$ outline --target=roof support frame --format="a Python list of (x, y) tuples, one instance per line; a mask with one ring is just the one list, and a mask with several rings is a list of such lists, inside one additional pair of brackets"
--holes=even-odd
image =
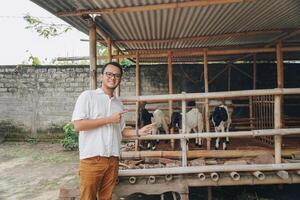
[(80, 16), (90, 14), (99, 14), (97, 15), (106, 14), (123, 13), (136, 12), (149, 11), (167, 9), (185, 8), (188, 7), (200, 7), (213, 5), (228, 4), (236, 3), (253, 2), (258, 0), (194, 0), (192, 1), (178, 2), (170, 3), (156, 4), (152, 5), (134, 6), (129, 7), (113, 8), (108, 8), (88, 9), (84, 9), (69, 11), (64, 11), (56, 13), (56, 15), (60, 17), (75, 16)]

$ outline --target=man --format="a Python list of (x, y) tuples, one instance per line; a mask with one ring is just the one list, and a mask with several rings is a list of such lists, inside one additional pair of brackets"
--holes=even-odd
[(112, 193), (118, 173), (119, 158), (120, 152), (120, 145), (122, 136), (127, 137), (145, 135), (149, 134), (152, 128), (151, 124), (144, 127), (138, 130), (137, 134), (135, 130), (125, 128), (125, 124), (122, 115), (127, 111), (124, 111), (123, 106), (119, 99), (115, 98), (113, 94), (116, 87), (120, 84), (122, 75), (122, 68), (118, 63), (110, 62), (103, 66), (101, 77), (102, 83), (102, 87), (95, 90), (89, 90), (84, 92), (78, 97), (73, 114), (72, 119), (76, 131), (79, 131), (79, 139), (80, 167), (79, 171), (80, 177), (80, 200), (107, 200), (112, 198)]

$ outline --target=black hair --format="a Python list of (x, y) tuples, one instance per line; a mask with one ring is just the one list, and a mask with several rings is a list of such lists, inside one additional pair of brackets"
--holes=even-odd
[(108, 65), (112, 65), (119, 68), (121, 73), (121, 77), (123, 73), (123, 71), (122, 67), (119, 63), (115, 62), (109, 62), (105, 64), (102, 69), (102, 73), (103, 75), (106, 68)]

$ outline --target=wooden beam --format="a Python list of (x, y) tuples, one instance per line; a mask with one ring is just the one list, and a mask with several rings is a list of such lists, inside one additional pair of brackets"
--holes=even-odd
[[(182, 57), (199, 56), (204, 55), (204, 49), (196, 48), (197, 49), (190, 48), (192, 49), (182, 49), (178, 50), (174, 49), (170, 50), (161, 50), (157, 51), (160, 53), (147, 53), (147, 51), (143, 51), (143, 55), (140, 51), (139, 53), (139, 57), (142, 58), (157, 58), (168, 57), (170, 51), (171, 53), (172, 51), (172, 57)], [(276, 48), (249, 48), (245, 49), (228, 49), (224, 50), (212, 49), (208, 51), (208, 55), (226, 55), (237, 54), (258, 53), (272, 53), (276, 52)], [(131, 51), (133, 52), (129, 54), (117, 55), (113, 55), (112, 58), (115, 59), (136, 58), (136, 52), (138, 51)], [(300, 51), (300, 47), (296, 46), (298, 47), (283, 47), (282, 50), (284, 52), (296, 52)], [(84, 57), (75, 57), (59, 58), (59, 60), (87, 60), (90, 58), (86, 56)], [(108, 59), (108, 57), (106, 56), (101, 56), (97, 58), (100, 59)], [(150, 51), (154, 51), (156, 50), (152, 50)], [(249, 56), (251, 55), (246, 55)]]
[(216, 165), (198, 166), (182, 167), (160, 168), (138, 169), (123, 170), (119, 170), (119, 176), (143, 176), (155, 175), (178, 174), (195, 174), (199, 173), (220, 172), (230, 172), (235, 171), (239, 172), (258, 171), (268, 171), (291, 170), (299, 170), (300, 168), (300, 163), (286, 163), (282, 164), (263, 164), (241, 165), (243, 164), (235, 165)]
[[(246, 150), (241, 149), (237, 150), (225, 150), (227, 151), (219, 150), (192, 150), (187, 152), (187, 158), (189, 159), (200, 158), (200, 157), (205, 158), (234, 158), (249, 157), (253, 157), (265, 155), (274, 155), (274, 151), (271, 149), (258, 149)], [(143, 159), (149, 157), (162, 158), (177, 159), (181, 158), (181, 151), (139, 151), (137, 152), (133, 151), (130, 151), (126, 152), (121, 152), (120, 158), (124, 160), (129, 159)], [(295, 148), (297, 149), (283, 149), (282, 154), (283, 156), (288, 157), (292, 156), (294, 154), (300, 153), (300, 148)]]
[(108, 55), (108, 61), (111, 62), (112, 60), (112, 41), (109, 37), (107, 45)]
[[(254, 122), (253, 118), (254, 114), (253, 101), (253, 97), (249, 97), (249, 111), (250, 123), (250, 127), (252, 131), (254, 128)], [(257, 82), (256, 77), (257, 73), (256, 72), (257, 67), (256, 58), (256, 54), (254, 54), (253, 57), (253, 64), (252, 69), (253, 67), (252, 73), (253, 79), (252, 84), (252, 88), (255, 89), (256, 89), (256, 80)]]
[[(220, 50), (216, 50), (212, 49), (208, 51), (208, 55), (235, 55), (244, 54), (265, 53), (272, 53), (276, 52), (276, 48), (246, 48), (244, 49), (234, 49)], [(196, 56), (203, 55), (204, 49), (198, 49), (200, 48), (196, 49), (188, 49), (176, 50), (172, 50), (173, 56), (174, 57), (183, 57)], [(140, 54), (141, 59), (142, 58), (151, 58), (168, 57), (168, 52), (166, 51), (162, 53), (158, 53)], [(300, 51), (300, 47), (283, 47), (282, 50), (284, 52), (293, 52)], [(113, 58), (135, 58), (137, 54), (127, 54), (125, 55), (113, 56)]]
[(298, 29), (294, 29), (296, 30), (291, 30), (286, 32), (284, 35), (279, 37), (275, 39), (267, 45), (264, 47), (269, 47), (275, 45), (279, 43), (281, 43), (286, 40), (290, 38), (300, 34), (300, 30)]
[[(277, 69), (277, 87), (279, 88), (283, 88), (284, 84), (283, 73), (283, 63), (282, 48), (282, 44), (281, 42), (276, 45), (276, 49)], [(282, 128), (282, 113), (283, 115), (282, 104), (283, 96), (281, 95), (277, 95), (275, 96), (274, 105), (274, 128)], [(281, 163), (282, 137), (283, 136), (277, 135), (275, 137), (274, 135), (275, 151), (275, 163)]]
[[(204, 49), (204, 54), (203, 58), (204, 62), (203, 64), (204, 76), (204, 85), (205, 93), (208, 93), (209, 89), (208, 74), (208, 50), (206, 49)], [(210, 130), (209, 115), (209, 100), (207, 97), (205, 100), (205, 127), (207, 132), (211, 131)], [(210, 138), (206, 138), (207, 144), (207, 150), (210, 150), (211, 146), (211, 140)]]
[[(172, 58), (172, 54), (173, 53), (169, 52), (168, 57), (168, 89), (169, 94), (173, 94), (173, 73)], [(173, 108), (172, 110), (173, 105), (172, 105), (173, 103), (171, 99), (169, 102), (169, 117), (171, 120), (171, 116), (173, 112)]]
[[(119, 97), (120, 97), (120, 93), (121, 91), (120, 84), (116, 89), (116, 96)], [(119, 55), (119, 49), (116, 49), (116, 55)], [(117, 57), (116, 62), (119, 63), (120, 61), (119, 57), (118, 59)]]
[[(140, 96), (141, 95), (140, 90), (140, 71), (139, 58), (139, 54), (137, 51), (136, 58), (136, 96)], [(138, 114), (139, 106), (139, 102), (136, 102), (136, 134), (138, 131), (138, 124), (139, 112)], [(137, 151), (138, 150), (139, 142), (138, 140), (135, 140), (135, 151)]]
[(282, 45), (282, 43), (281, 42), (277, 44), (276, 49), (277, 68), (277, 86), (278, 88), (282, 88), (284, 87), (283, 72), (283, 61), (282, 48), (283, 50)]
[[(187, 165), (187, 154), (188, 150), (187, 141), (185, 138), (183, 138), (180, 140), (181, 148), (182, 166), (182, 167), (186, 167)], [(182, 100), (182, 134), (186, 134), (187, 123), (186, 116), (186, 101), (184, 100)]]
[(96, 46), (96, 26), (93, 20), (91, 19), (90, 18), (88, 22), (89, 32), (89, 42), (90, 66), (90, 89), (96, 89), (97, 87), (97, 63)]
[(241, 32), (229, 33), (217, 35), (211, 35), (199, 36), (180, 38), (158, 39), (154, 40), (117, 40), (113, 41), (116, 43), (131, 44), (142, 44), (161, 43), (171, 42), (190, 41), (200, 40), (215, 39), (219, 39), (233, 37), (238, 37), (253, 36), (267, 34), (281, 33), (285, 33), (293, 31), (299, 31), (300, 33), (300, 29), (272, 29), (274, 30), (259, 31)]
[[(172, 53), (170, 52), (169, 51), (168, 56), (168, 86), (169, 94), (173, 94), (173, 74), (172, 57)], [(173, 112), (173, 102), (174, 101), (170, 100), (168, 102), (168, 111), (169, 118), (171, 121), (171, 117)], [(174, 140), (171, 140), (171, 148), (174, 149)], [(173, 131), (170, 132), (173, 133)]]
[(203, 99), (207, 98), (212, 99), (224, 98), (245, 97), (253, 96), (272, 95), (283, 95), (300, 94), (300, 88), (285, 88), (281, 89), (277, 88), (275, 89), (267, 89), (247, 90), (219, 92), (199, 93), (176, 94), (168, 95), (170, 94), (164, 95), (147, 95), (136, 97), (138, 96), (131, 96), (123, 97), (121, 101), (128, 102), (144, 101), (151, 102), (166, 102), (171, 99), (174, 101), (180, 101), (184, 99), (186, 100), (199, 99)]
[[(60, 17), (73, 16), (79, 16), (93, 14), (111, 14), (120, 13), (137, 12), (152, 11), (157, 10), (170, 9), (174, 9), (192, 7), (200, 7), (214, 5), (228, 4), (237, 3), (243, 3), (246, 1), (244, 0), (196, 0), (192, 1), (180, 2), (168, 3), (156, 4), (152, 5), (132, 6), (128, 7), (110, 8), (85, 9), (83, 9), (68, 11), (57, 12), (56, 15)], [(257, 0), (255, 0), (247, 0), (247, 2), (253, 2)]]
[[(300, 34), (300, 29), (296, 29), (292, 30), (288, 30), (282, 31), (283, 33), (284, 34), (274, 39), (268, 44), (264, 46), (264, 48), (268, 48), (274, 45), (275, 44), (279, 43), (290, 38), (291, 37), (295, 36), (299, 34)], [(246, 55), (242, 57), (234, 60), (235, 61), (231, 61), (231, 62), (235, 62), (246, 58), (252, 55)]]

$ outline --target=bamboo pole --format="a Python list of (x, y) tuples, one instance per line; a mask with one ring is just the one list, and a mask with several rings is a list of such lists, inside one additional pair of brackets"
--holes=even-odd
[(130, 138), (125, 138), (122, 140), (132, 140), (136, 139), (143, 140), (154, 140), (159, 139), (159, 140), (180, 139), (186, 139), (203, 138), (207, 138), (228, 137), (235, 137), (239, 138), (246, 137), (252, 137), (271, 136), (278, 135), (282, 136), (287, 135), (292, 135), (299, 134), (300, 132), (300, 128), (287, 128), (285, 129), (264, 129), (256, 130), (244, 131), (224, 132), (217, 132), (219, 133), (213, 132), (202, 132), (198, 133), (180, 134), (176, 134), (170, 135), (172, 134), (164, 135), (152, 135), (142, 136), (138, 138), (134, 137)]
[(136, 182), (136, 177), (131, 176), (128, 181), (129, 181), (130, 184), (135, 184)]
[(211, 179), (215, 182), (217, 182), (219, 179), (219, 177), (218, 173), (214, 172), (213, 171), (210, 175)]
[[(140, 71), (139, 58), (139, 54), (137, 51), (136, 60), (136, 96), (140, 96)], [(139, 102), (136, 102), (136, 132), (138, 132), (138, 121), (139, 115), (138, 117), (139, 113), (138, 114), (139, 106)], [(135, 151), (139, 150), (138, 149), (139, 141), (137, 140), (135, 140)], [(136, 135), (138, 135), (137, 133)]]
[(254, 175), (257, 179), (261, 180), (264, 180), (265, 178), (265, 174), (260, 171), (256, 171), (254, 172), (253, 173), (253, 177)]
[(208, 200), (212, 200), (212, 187), (208, 187)]
[[(273, 128), (277, 129), (281, 128), (281, 96), (277, 95), (275, 96), (274, 111), (274, 123), (275, 127)], [(281, 163), (281, 154), (282, 136), (280, 135), (276, 135), (274, 136), (275, 148), (275, 163)]]
[(230, 91), (231, 89), (231, 65), (229, 65), (228, 70), (228, 86), (227, 90)]
[(276, 173), (280, 178), (281, 178), (285, 180), (287, 180), (289, 177), (289, 173), (287, 171), (281, 170)]
[(295, 170), (299, 170), (300, 168), (300, 163), (282, 163), (280, 164), (264, 164), (242, 165), (210, 165), (204, 166), (182, 167), (161, 168), (139, 169), (119, 170), (119, 176), (149, 176), (172, 174), (190, 174), (207, 173), (230, 172), (234, 171), (238, 172), (259, 171), (266, 171)]
[(206, 99), (204, 98), (213, 99), (224, 98), (245, 97), (253, 96), (270, 95), (281, 95), (300, 94), (300, 88), (276, 88), (275, 89), (271, 89), (249, 90), (234, 91), (220, 92), (198, 93), (177, 94), (167, 95), (136, 96), (132, 97), (124, 97), (123, 96), (122, 101), (127, 102), (137, 101), (158, 102), (166, 102), (171, 99), (174, 101), (178, 101), (196, 99)]
[[(283, 63), (282, 48), (282, 44), (281, 42), (276, 45), (277, 70), (277, 87), (279, 88), (283, 88)], [(282, 95), (277, 95), (275, 96), (274, 107), (274, 127), (275, 129), (282, 128)], [(275, 146), (275, 163), (281, 163), (281, 151), (282, 141), (282, 137), (278, 135), (277, 134), (274, 138)]]
[(96, 89), (97, 87), (97, 69), (96, 65), (97, 63), (96, 46), (96, 26), (93, 20), (91, 19), (90, 18), (88, 22), (89, 32), (89, 46), (90, 70), (90, 89)]
[[(247, 48), (243, 49), (236, 49), (216, 50), (210, 50), (207, 55), (229, 55), (244, 54), (265, 53), (272, 53), (276, 52), (276, 48)], [(176, 49), (172, 49), (173, 55), (173, 57), (177, 57), (196, 56), (204, 55), (203, 51), (205, 50), (201, 49), (182, 49), (179, 51), (174, 50)], [(158, 52), (160, 53), (156, 53), (142, 54), (139, 56), (142, 58), (153, 58), (164, 57), (168, 57), (168, 53), (164, 53)], [(300, 51), (300, 47), (283, 47), (282, 50), (284, 52), (296, 52)], [(125, 55), (113, 56), (113, 58), (135, 58), (137, 54), (127, 54)], [(166, 50), (169, 51), (171, 50)]]
[[(262, 150), (258, 149), (254, 149), (252, 150), (229, 150), (225, 151), (221, 150), (196, 150), (188, 151), (187, 156), (188, 159), (199, 158), (199, 157), (208, 158), (232, 158), (249, 157), (253, 157), (265, 155), (270, 155), (274, 154), (274, 150), (268, 149)], [(177, 159), (181, 158), (181, 151), (142, 151), (134, 152), (136, 151), (132, 151), (128, 152), (121, 152), (121, 159), (143, 159), (148, 157), (161, 158)], [(300, 149), (298, 148), (296, 149), (284, 149), (282, 153), (283, 156), (288, 157), (292, 156), (294, 154), (300, 153)]]
[(109, 37), (107, 44), (108, 56), (108, 61), (111, 62), (112, 60), (112, 41)]
[[(252, 131), (254, 128), (253, 117), (254, 113), (253, 108), (253, 97), (249, 97), (249, 109), (250, 125)], [(252, 88), (255, 89), (256, 89), (256, 81), (257, 83), (256, 77), (256, 73), (257, 75), (256, 70), (257, 66), (256, 59), (256, 54), (254, 54), (253, 57), (253, 79)]]
[[(204, 58), (203, 56), (204, 62), (204, 83), (205, 93), (208, 93), (209, 89), (208, 80), (208, 51), (206, 48), (204, 51)], [(206, 132), (210, 132), (209, 114), (209, 100), (207, 97), (205, 100), (205, 124)], [(210, 138), (206, 138), (207, 144), (207, 150), (210, 150), (211, 146), (211, 140)]]
[[(182, 138), (181, 141), (181, 145), (182, 161), (182, 167), (186, 167), (187, 165), (187, 140), (184, 138)], [(186, 102), (184, 99), (182, 102), (182, 135), (187, 135), (186, 132), (186, 126), (187, 122), (186, 119)]]
[[(121, 91), (120, 84), (116, 89), (116, 96), (119, 97), (120, 97), (120, 93)], [(119, 55), (120, 52), (119, 49), (116, 49), (116, 55)], [(120, 59), (118, 57), (116, 60), (117, 63), (120, 63)]]
[[(173, 53), (169, 52), (168, 59), (168, 84), (169, 94), (173, 94), (173, 73), (172, 58), (172, 54)], [(171, 121), (171, 117), (173, 112), (173, 101), (171, 100), (170, 99), (168, 103), (169, 109), (168, 107), (169, 114), (169, 118)], [(176, 141), (172, 140), (171, 141), (171, 147), (173, 151), (174, 149), (174, 142)], [(174, 130), (173, 130), (169, 133), (173, 134)]]
[(197, 175), (200, 180), (203, 181), (207, 178), (206, 177), (204, 173), (200, 173)]
[(240, 174), (235, 171), (233, 172), (231, 172), (230, 175), (231, 178), (236, 181), (240, 180)]

